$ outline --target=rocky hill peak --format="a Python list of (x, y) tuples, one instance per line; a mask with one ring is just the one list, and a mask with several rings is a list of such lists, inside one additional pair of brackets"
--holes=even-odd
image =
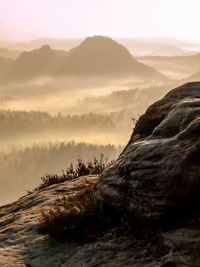
[(130, 76), (133, 78), (140, 78), (154, 80), (161, 80), (166, 79), (166, 77), (150, 67), (136, 61), (129, 52), (127, 48), (120, 44), (110, 38), (102, 36), (95, 36), (87, 38), (78, 46), (70, 50), (66, 60), (61, 67), (58, 72), (63, 75), (66, 74), (77, 75), (77, 74), (94, 76), (99, 75), (119, 77)]
[(95, 54), (102, 53), (109, 53), (110, 55), (114, 54), (118, 55), (118, 53), (120, 54), (124, 53), (123, 54), (129, 57), (131, 56), (127, 48), (108, 37), (102, 36), (94, 36), (92, 37), (88, 37), (80, 44), (79, 49), (86, 50), (87, 50), (91, 52), (95, 52)]

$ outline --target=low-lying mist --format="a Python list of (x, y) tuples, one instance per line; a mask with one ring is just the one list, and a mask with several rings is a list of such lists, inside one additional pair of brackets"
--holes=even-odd
[[(163, 84), (157, 82), (143, 81), (129, 78), (123, 79), (110, 79), (90, 77), (75, 77), (61, 78), (43, 77), (28, 82), (12, 83), (0, 85), (0, 99), (1, 109), (22, 110), (30, 111), (35, 110), (45, 111), (51, 114), (56, 115), (59, 111), (63, 114), (73, 114), (90, 112), (94, 112), (93, 107), (88, 108), (86, 101), (84, 106), (80, 106), (82, 101), (84, 98), (93, 97), (106, 96), (110, 94), (114, 91), (127, 90), (137, 88), (137, 91), (131, 95), (131, 101), (137, 100), (138, 91), (143, 91), (143, 89), (148, 89), (143, 93), (148, 95), (148, 103), (155, 100), (156, 94), (161, 94), (169, 89), (172, 82)], [(107, 103), (102, 110), (95, 110), (95, 112), (100, 112), (114, 111), (117, 109), (111, 109), (113, 102)], [(153, 92), (156, 87), (156, 93)], [(125, 108), (122, 105), (120, 109)]]
[(71, 141), (72, 140), (78, 142), (89, 142), (95, 144), (106, 144), (123, 145), (127, 142), (132, 130), (133, 124), (131, 117), (132, 113), (131, 109), (126, 109), (108, 113), (91, 113), (76, 115), (64, 115), (60, 114), (53, 116), (45, 112), (35, 111), (30, 112), (24, 111), (16, 111), (0, 110), (0, 125), (1, 129), (0, 136), (0, 148), (6, 152), (15, 149), (20, 149), (35, 144), (53, 142)]
[(168, 84), (151, 83), (147, 81), (139, 81), (131, 79), (116, 79), (78, 78), (59, 78), (45, 77), (25, 83), (11, 83), (0, 87), (0, 170), (1, 192), (0, 205), (14, 200), (18, 197), (23, 195), (26, 191), (35, 187), (40, 183), (40, 178), (46, 174), (59, 173), (71, 163), (76, 161), (79, 157), (85, 160), (91, 159), (91, 157), (103, 154), (111, 160), (117, 157), (121, 151), (123, 146), (128, 142), (134, 126), (133, 119), (137, 119), (151, 103), (163, 96), (172, 86)]

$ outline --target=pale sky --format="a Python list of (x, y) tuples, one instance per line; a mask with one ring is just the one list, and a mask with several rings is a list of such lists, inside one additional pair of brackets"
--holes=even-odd
[(9, 41), (21, 41), (44, 37), (66, 38), (83, 37), (94, 35), (104, 35), (112, 37), (153, 37), (168, 36), (193, 41), (200, 41), (200, 0), (0, 0), (0, 40)]

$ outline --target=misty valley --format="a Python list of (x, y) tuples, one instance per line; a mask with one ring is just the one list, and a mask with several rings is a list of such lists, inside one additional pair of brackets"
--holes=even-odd
[(0, 0), (0, 267), (200, 267), (200, 93), (200, 39), (199, 35), (200, 17), (200, 1), (194, 0), (100, 0), (41, 0)]
[(198, 79), (200, 71), (200, 64), (198, 51), (200, 45), (181, 42), (177, 40), (165, 40), (120, 39), (115, 41), (107, 37), (96, 36), (72, 41), (59, 42), (59, 40), (43, 39), (31, 43), (1, 44), (3, 46), (0, 50), (0, 181), (0, 204), (4, 204), (14, 200), (23, 195), (29, 190), (33, 190), (40, 182), (41, 177), (49, 174), (62, 173), (71, 163), (76, 163), (79, 158), (88, 161), (103, 154), (105, 159), (110, 161), (117, 158), (128, 141), (139, 116), (143, 114), (149, 105), (161, 98), (171, 89), (187, 81)]

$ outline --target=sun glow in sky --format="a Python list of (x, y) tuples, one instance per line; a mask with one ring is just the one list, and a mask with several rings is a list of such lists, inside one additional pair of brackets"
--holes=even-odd
[(18, 41), (27, 40), (44, 37), (67, 38), (74, 37), (84, 37), (92, 35), (106, 35), (112, 37), (136, 37), (169, 36), (194, 41), (192, 40), (200, 41), (200, 36), (199, 32), (200, 24), (200, 15), (199, 17), (200, 4), (200, 0), (0, 0), (0, 40), (11, 41)]

